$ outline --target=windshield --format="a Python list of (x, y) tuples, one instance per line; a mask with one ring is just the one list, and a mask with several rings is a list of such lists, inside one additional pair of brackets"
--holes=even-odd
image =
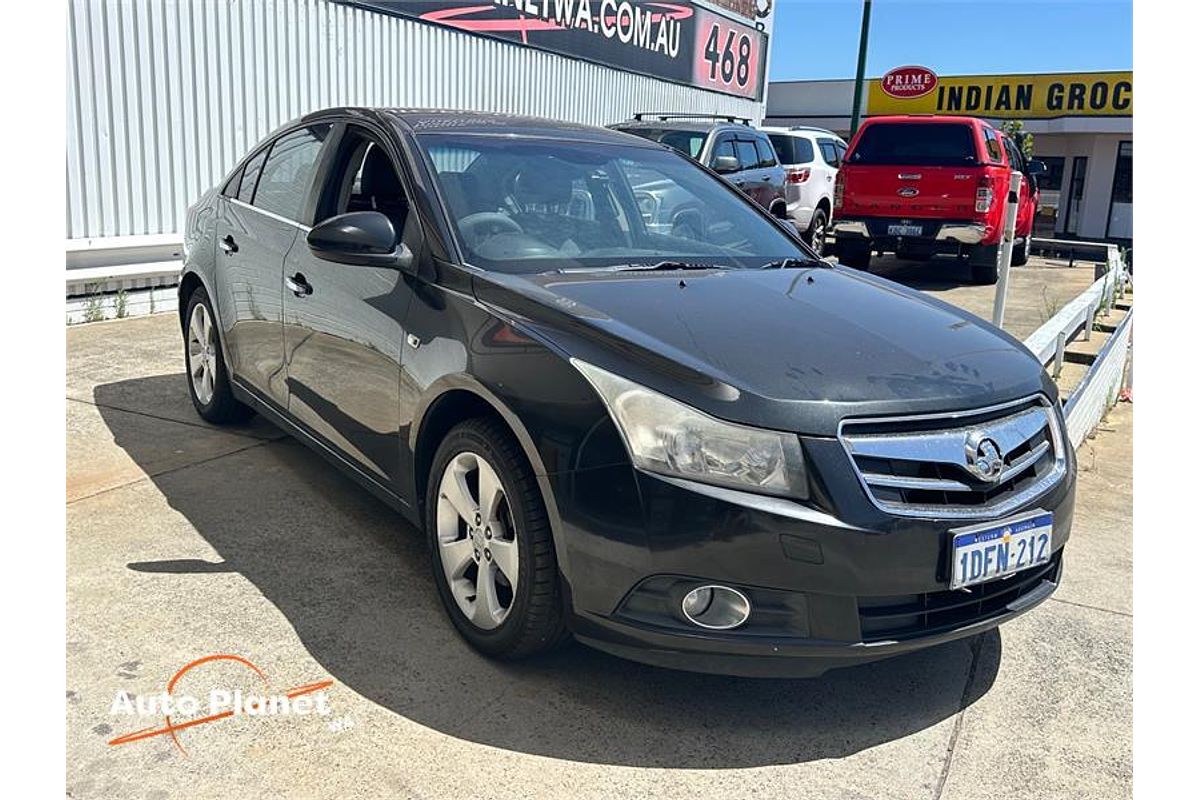
[(865, 164), (929, 166), (952, 166), (973, 165), (977, 163), (976, 147), (972, 126), (961, 123), (877, 123), (868, 126), (863, 132), (850, 157), (850, 164)]
[(707, 136), (707, 132), (664, 128), (653, 128), (635, 127), (621, 130), (627, 133), (633, 134), (649, 140), (664, 144), (694, 159), (698, 159), (703, 148)]
[(517, 140), (483, 135), (424, 134), (417, 137), (434, 171), (440, 193), (467, 261), (480, 268), (509, 273), (531, 273), (562, 269), (598, 268), (656, 264), (664, 261), (732, 268), (757, 268), (777, 259), (813, 257), (725, 184), (673, 151), (620, 144), (575, 143), (538, 139)]

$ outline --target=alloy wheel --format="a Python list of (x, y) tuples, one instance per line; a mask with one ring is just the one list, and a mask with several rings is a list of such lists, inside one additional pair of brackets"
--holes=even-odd
[(478, 629), (491, 630), (501, 626), (512, 609), (519, 578), (518, 545), (513, 517), (505, 491), (495, 470), (482, 455), (465, 450), (453, 457), (445, 467), (438, 490), (436, 516), (437, 537), (440, 559), (451, 593), (460, 610)]
[(215, 390), (216, 362), (215, 338), (211, 318), (204, 303), (197, 303), (193, 308), (188, 327), (188, 360), (189, 374), (193, 391), (202, 405), (211, 403)]
[(810, 245), (813, 250), (820, 256), (824, 255), (824, 251), (826, 232), (826, 226), (824, 220), (819, 218), (814, 225)]

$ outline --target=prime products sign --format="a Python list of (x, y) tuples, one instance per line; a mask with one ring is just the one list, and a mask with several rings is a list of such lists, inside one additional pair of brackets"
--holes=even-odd
[(956, 114), (1003, 119), (1048, 119), (1060, 117), (1131, 117), (1133, 112), (1132, 71), (1115, 72), (939, 77), (925, 67), (905, 66), (890, 71), (880, 78), (869, 81), (867, 110), (869, 115), (904, 114)]
[(761, 99), (770, 18), (774, 3), (770, 0), (709, 0), (703, 3), (684, 0), (399, 0), (335, 0), (340, 2), (540, 49), (662, 79), (747, 98)]

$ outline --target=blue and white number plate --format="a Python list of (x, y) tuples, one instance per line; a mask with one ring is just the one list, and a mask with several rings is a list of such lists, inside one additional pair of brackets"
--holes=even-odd
[(957, 589), (1002, 577), (1049, 561), (1051, 554), (1053, 513), (1037, 511), (1004, 521), (951, 530), (952, 550), (952, 571), (950, 589)]

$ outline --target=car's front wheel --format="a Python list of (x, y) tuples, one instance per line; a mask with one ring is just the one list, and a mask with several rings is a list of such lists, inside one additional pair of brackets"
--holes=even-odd
[(547, 513), (533, 474), (514, 436), (498, 421), (481, 417), (457, 425), (443, 440), (433, 460), (426, 503), (426, 524), (429, 535), (434, 576), (442, 602), (456, 629), (473, 647), (491, 657), (519, 658), (552, 648), (565, 638), (558, 572)]
[(230, 423), (244, 421), (254, 414), (253, 410), (236, 399), (233, 394), (221, 345), (220, 334), (210, 300), (204, 287), (199, 287), (189, 296), (186, 310), (184, 335), (185, 339), (185, 360), (190, 397), (201, 418), (213, 423)]

